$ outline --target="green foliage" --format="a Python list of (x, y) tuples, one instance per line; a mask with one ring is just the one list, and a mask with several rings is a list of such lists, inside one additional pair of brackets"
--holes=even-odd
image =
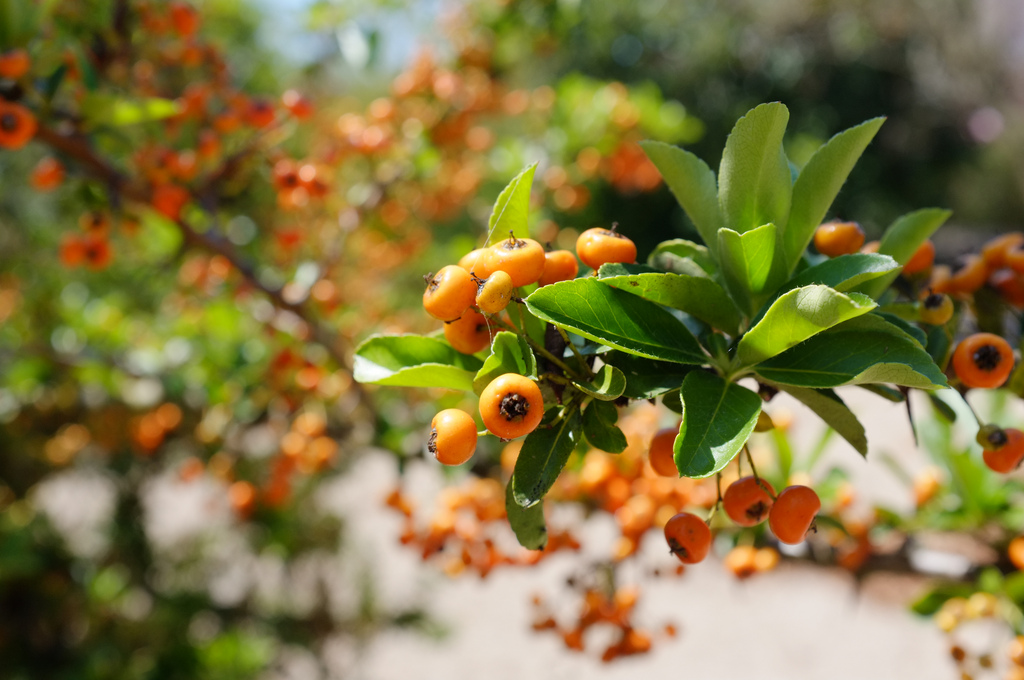
[(681, 475), (694, 478), (707, 477), (723, 469), (743, 447), (752, 432), (761, 411), (761, 398), (755, 393), (735, 383), (729, 382), (714, 374), (701, 371), (692, 371), (682, 383), (683, 419), (674, 445), (675, 461)]
[(508, 373), (516, 373), (533, 378), (537, 378), (537, 367), (535, 357), (526, 340), (519, 335), (506, 331), (501, 331), (495, 335), (491, 345), (491, 352), (485, 360), (473, 379), (473, 391), (478, 394), (493, 380), (501, 375)]
[(579, 441), (582, 431), (582, 419), (578, 407), (570, 406), (552, 420), (542, 424), (525, 438), (516, 463), (512, 479), (514, 501), (525, 509), (541, 502), (544, 496), (554, 483)]
[(408, 387), (425, 387), (434, 386), (462, 390), (472, 390), (476, 374), (483, 366), (479, 359), (459, 353), (441, 339), (412, 335), (397, 336), (375, 336), (367, 339), (357, 347), (353, 375), (359, 382)]
[(488, 221), (489, 235), (488, 245), (499, 242), (507, 238), (511, 231), (516, 238), (524, 238), (529, 236), (528, 219), (528, 213), (531, 187), (536, 167), (536, 162), (526, 168), (510, 182), (498, 197)]
[(547, 533), (543, 509), (543, 503), (538, 503), (525, 507), (516, 502), (514, 495), (515, 476), (506, 484), (505, 507), (509, 523), (519, 542), (523, 547), (532, 550), (543, 550), (547, 542)]

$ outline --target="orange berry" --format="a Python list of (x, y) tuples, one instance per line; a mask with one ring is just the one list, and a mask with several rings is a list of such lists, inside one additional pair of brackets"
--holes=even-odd
[(1008, 252), (1021, 248), (1024, 244), (1024, 234), (1017, 232), (1011, 232), (994, 238), (985, 243), (981, 250), (981, 255), (987, 266), (991, 271), (1006, 266), (1006, 256)]
[(113, 254), (111, 246), (104, 236), (86, 236), (83, 241), (83, 258), (87, 266), (94, 270), (100, 270), (106, 267), (112, 259)]
[(170, 19), (175, 31), (179, 36), (186, 37), (193, 35), (199, 28), (200, 19), (198, 11), (184, 2), (172, 2), (170, 6)]
[(1002, 446), (993, 449), (983, 448), (983, 459), (987, 467), (996, 472), (1004, 474), (1009, 473), (1018, 468), (1024, 458), (1024, 432), (1014, 428), (1006, 428), (1002, 430), (1007, 441)]
[(705, 522), (694, 514), (686, 512), (680, 512), (669, 519), (664, 528), (664, 534), (672, 554), (685, 564), (695, 564), (704, 560), (710, 550), (712, 539), (711, 531)]
[(0, 148), (19, 149), (26, 145), (35, 135), (37, 128), (37, 122), (34, 116), (26, 107), (0, 99)]
[(660, 429), (654, 436), (651, 442), (649, 452), (649, 462), (656, 473), (662, 476), (676, 478), (680, 476), (674, 460), (674, 442), (679, 433), (679, 427)]
[(251, 101), (248, 105), (244, 112), (244, 116), (247, 123), (253, 127), (258, 128), (263, 128), (268, 126), (273, 123), (276, 117), (276, 113), (272, 104), (268, 100), (258, 98)]
[(989, 285), (998, 291), (1005, 302), (1010, 305), (1019, 308), (1024, 307), (1024, 285), (1019, 274), (1012, 270), (1007, 268), (1003, 268), (996, 271), (991, 275), (988, 281)]
[(880, 241), (874, 240), (864, 244), (860, 249), (860, 253), (869, 254), (879, 253), (878, 252), (880, 248)]
[(602, 265), (608, 263), (632, 263), (636, 261), (637, 249), (632, 240), (616, 231), (613, 226), (613, 229), (593, 228), (584, 231), (578, 238), (576, 244), (576, 252), (580, 260), (590, 268), (596, 270)]
[(492, 272), (500, 270), (509, 274), (515, 287), (525, 286), (537, 282), (543, 273), (545, 262), (545, 255), (543, 247), (536, 241), (532, 239), (521, 239), (510, 237), (490, 247), (483, 257), (486, 258), (485, 268), (489, 268)]
[(947, 285), (947, 292), (953, 293), (970, 294), (974, 293), (984, 285), (988, 277), (988, 269), (983, 258), (978, 255), (968, 255), (963, 257), (963, 265), (952, 274)]
[(482, 280), (479, 284), (475, 300), (476, 305), (481, 311), (491, 314), (497, 314), (507, 307), (513, 296), (514, 287), (511, 276), (504, 271), (498, 270), (485, 280)]
[(16, 48), (0, 54), (0, 77), (15, 80), (20, 78), (27, 73), (31, 65), (31, 61), (26, 50), (22, 48)]
[(724, 567), (738, 578), (743, 579), (751, 576), (758, 571), (756, 562), (758, 550), (753, 546), (749, 545), (740, 545), (733, 548), (726, 556), (723, 561)]
[(487, 255), (489, 248), (479, 248), (473, 250), (466, 254), (459, 260), (458, 265), (464, 269), (480, 278), (485, 279), (489, 277), (493, 272), (489, 265), (489, 261)]
[(806, 486), (794, 485), (786, 488), (777, 496), (769, 511), (769, 525), (773, 533), (781, 542), (789, 544), (797, 544), (803, 541), (816, 515), (821, 507), (820, 499), (814, 490)]
[(758, 480), (751, 476), (747, 476), (734, 481), (726, 490), (723, 496), (723, 508), (733, 521), (741, 526), (750, 527), (759, 524), (768, 515), (773, 502), (774, 490), (765, 480)]
[(490, 345), (492, 337), (491, 329), (486, 318), (475, 310), (469, 309), (460, 318), (444, 325), (444, 336), (454, 349), (465, 354), (474, 354), (481, 351)]
[(553, 250), (545, 253), (545, 266), (541, 277), (538, 282), (540, 286), (543, 286), (574, 278), (578, 275), (579, 265), (578, 261), (573, 253), (567, 250)]
[(54, 189), (62, 183), (65, 173), (63, 165), (53, 157), (48, 156), (43, 158), (37, 163), (32, 172), (30, 178), (30, 183), (37, 191), (49, 191)]
[(179, 218), (182, 209), (188, 202), (190, 197), (188, 191), (183, 187), (173, 184), (160, 184), (153, 189), (152, 200), (153, 207), (159, 212), (171, 219), (175, 220)]
[(477, 427), (471, 415), (459, 409), (445, 409), (436, 414), (431, 423), (431, 433), (428, 443), (428, 449), (440, 463), (447, 465), (460, 465), (469, 460), (475, 450), (477, 442)]
[(963, 384), (971, 388), (998, 388), (1007, 380), (1014, 366), (1014, 357), (1012, 349), (1005, 339), (997, 335), (989, 333), (975, 333), (960, 342), (954, 352), (952, 362), (955, 373)]
[(481, 393), (479, 403), (480, 413), (485, 426), (490, 432), (503, 439), (514, 439), (532, 432), (539, 424), (543, 416), (544, 404), (540, 389), (534, 381), (521, 375), (510, 373), (506, 373), (493, 380)]
[(818, 252), (829, 257), (835, 257), (846, 254), (856, 253), (864, 243), (865, 235), (858, 223), (852, 222), (832, 221), (819, 226), (814, 235), (814, 243)]
[(255, 507), (256, 493), (254, 486), (250, 483), (246, 481), (237, 481), (232, 483), (228, 490), (228, 495), (229, 501), (232, 507), (239, 516), (244, 517), (248, 516)]
[(442, 321), (453, 321), (459, 319), (462, 315), (475, 301), (477, 287), (469, 273), (456, 265), (447, 265), (431, 278), (423, 295), (423, 306), (430, 315)]
[(1013, 539), (1008, 546), (1007, 553), (1012, 564), (1019, 570), (1024, 570), (1024, 536), (1018, 536)]
[(903, 266), (902, 272), (904, 276), (910, 276), (930, 270), (934, 262), (935, 252), (935, 247), (931, 240), (925, 240)]
[(922, 322), (933, 325), (942, 325), (948, 322), (953, 317), (954, 311), (953, 301), (948, 295), (936, 293), (929, 293), (923, 297), (920, 303), (919, 316)]

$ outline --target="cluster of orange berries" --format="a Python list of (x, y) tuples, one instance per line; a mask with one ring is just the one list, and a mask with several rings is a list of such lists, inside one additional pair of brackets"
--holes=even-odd
[[(431, 316), (445, 322), (444, 336), (457, 351), (472, 354), (486, 349), (491, 339), (492, 320), (514, 300), (516, 289), (535, 284), (543, 286), (574, 278), (580, 269), (576, 257), (568, 250), (546, 251), (536, 240), (518, 238), (511, 234), (509, 238), (466, 254), (457, 265), (447, 265), (428, 279), (422, 305)], [(513, 439), (530, 433), (538, 426), (543, 415), (544, 405), (540, 389), (534, 381), (516, 374), (504, 374), (490, 383), (480, 395), (480, 415), (487, 430), (503, 439)], [(461, 465), (471, 457), (477, 442), (476, 422), (467, 412), (456, 409), (445, 409), (432, 420), (429, 450), (444, 464)], [(577, 242), (577, 254), (585, 264), (595, 269), (608, 262), (635, 262), (637, 250), (633, 242), (613, 229), (594, 228), (581, 233)]]
[[(635, 626), (634, 615), (640, 592), (636, 586), (602, 588), (591, 586), (583, 590), (581, 607), (574, 624), (568, 627), (560, 626), (541, 597), (535, 595), (533, 602), (536, 612), (536, 618), (532, 626), (535, 631), (550, 631), (560, 635), (567, 649), (580, 652), (585, 651), (587, 631), (602, 624), (616, 631), (615, 639), (602, 651), (601, 660), (606, 663), (621, 657), (646, 653), (652, 649), (653, 637), (651, 633)], [(675, 625), (667, 624), (664, 628), (666, 637), (675, 637)]]
[(469, 569), (484, 578), (497, 566), (530, 566), (561, 550), (579, 550), (580, 544), (569, 531), (551, 531), (544, 550), (532, 551), (521, 548), (509, 550), (502, 547), (502, 538), (508, 538), (505, 502), (505, 490), (497, 480), (488, 478), (471, 478), (460, 487), (446, 487), (437, 500), (437, 508), (424, 528), (417, 525), (415, 504), (398, 488), (392, 489), (384, 503), (404, 516), (404, 527), (399, 539), (403, 545), (418, 547), (423, 561), (437, 557), (444, 559), (444, 571), (453, 577)]

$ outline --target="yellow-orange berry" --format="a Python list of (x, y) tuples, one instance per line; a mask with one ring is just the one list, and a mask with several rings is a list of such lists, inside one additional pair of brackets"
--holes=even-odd
[(637, 251), (635, 243), (627, 237), (617, 232), (613, 226), (613, 229), (593, 228), (587, 230), (580, 234), (576, 243), (576, 249), (577, 255), (582, 262), (592, 269), (597, 270), (601, 265), (609, 263), (632, 263), (636, 261)]
[(532, 239), (520, 239), (511, 237), (491, 246), (485, 253), (484, 269), (493, 272), (501, 270), (509, 274), (515, 287), (525, 286), (537, 282), (543, 273), (545, 264), (545, 255), (543, 247), (536, 241)]
[(652, 469), (661, 476), (677, 478), (680, 476), (674, 460), (674, 442), (679, 433), (679, 427), (674, 428), (665, 428), (658, 431), (654, 436), (650, 444), (649, 459)]
[(444, 329), (445, 337), (455, 350), (465, 354), (474, 354), (481, 351), (490, 345), (492, 338), (492, 333), (486, 317), (474, 310), (468, 309), (459, 319), (445, 324)]
[(499, 376), (486, 386), (480, 396), (479, 407), (481, 416), (485, 426), (490, 432), (503, 439), (513, 439), (530, 433), (538, 426), (543, 416), (544, 404), (540, 389), (534, 381), (521, 375), (510, 373)]
[(469, 273), (456, 265), (447, 265), (434, 275), (429, 281), (423, 295), (423, 307), (432, 316), (443, 321), (453, 321), (461, 317), (464, 312), (474, 303), (477, 287)]
[(711, 546), (712, 534), (706, 523), (697, 516), (687, 512), (681, 512), (669, 519), (664, 528), (665, 537), (671, 551), (683, 564), (693, 564), (701, 562), (706, 558)]
[(431, 423), (431, 433), (428, 443), (428, 449), (440, 463), (447, 465), (461, 465), (470, 459), (476, 447), (478, 437), (476, 424), (470, 414), (459, 409), (444, 409), (434, 416)]
[(538, 283), (543, 286), (574, 278), (578, 275), (579, 264), (575, 255), (567, 250), (553, 250), (545, 253), (545, 265), (543, 273)]
[(511, 276), (506, 271), (498, 270), (493, 273), (487, 279), (480, 281), (475, 300), (476, 305), (481, 311), (491, 314), (499, 313), (507, 307), (513, 296), (514, 288)]
[(863, 246), (865, 239), (865, 235), (858, 223), (852, 222), (832, 221), (819, 226), (814, 235), (814, 243), (818, 252), (829, 257), (835, 257), (846, 254), (856, 253)]

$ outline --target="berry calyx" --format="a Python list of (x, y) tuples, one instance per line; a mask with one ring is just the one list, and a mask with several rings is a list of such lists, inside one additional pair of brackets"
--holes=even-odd
[(952, 318), (954, 311), (954, 307), (952, 299), (947, 295), (939, 293), (930, 293), (921, 299), (920, 304), (919, 316), (922, 322), (932, 325), (942, 325), (948, 322)]

